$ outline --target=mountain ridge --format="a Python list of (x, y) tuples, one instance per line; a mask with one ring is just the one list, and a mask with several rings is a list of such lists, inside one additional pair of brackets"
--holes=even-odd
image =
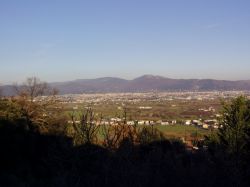
[[(59, 90), (59, 94), (69, 94), (92, 93), (96, 93), (119, 92), (138, 92), (161, 91), (209, 91), (216, 90), (220, 91), (237, 90), (243, 90), (250, 91), (250, 80), (243, 80), (233, 81), (227, 80), (205, 79), (174, 79), (161, 76), (155, 75), (146, 74), (131, 80), (124, 79), (116, 77), (104, 77), (92, 79), (78, 79), (70, 81), (59, 82), (55, 82), (47, 83), (51, 86)], [(4, 95), (14, 95), (10, 85), (6, 85), (4, 86), (0, 86)]]

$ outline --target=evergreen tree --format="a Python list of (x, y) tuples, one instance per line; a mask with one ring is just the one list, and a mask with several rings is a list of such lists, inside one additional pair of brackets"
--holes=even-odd
[(208, 139), (208, 144), (210, 152), (211, 150), (213, 160), (214, 160), (216, 166), (223, 170), (217, 171), (223, 175), (225, 179), (229, 180), (233, 186), (246, 186), (246, 184), (250, 184), (248, 182), (250, 167), (249, 157), (250, 139), (250, 103), (248, 99), (242, 96), (233, 99), (230, 103), (224, 103), (223, 106), (222, 116), (220, 120), (220, 127), (217, 133), (213, 134), (212, 133)]
[(224, 106), (222, 118), (220, 122), (221, 128), (220, 128), (218, 133), (219, 141), (220, 144), (224, 149), (226, 151), (237, 159), (239, 159), (241, 155), (245, 153), (246, 151), (247, 142), (248, 138), (248, 133), (247, 133), (250, 126), (250, 116), (249, 101), (244, 97), (242, 96), (232, 100), (233, 101), (229, 104), (224, 104)]

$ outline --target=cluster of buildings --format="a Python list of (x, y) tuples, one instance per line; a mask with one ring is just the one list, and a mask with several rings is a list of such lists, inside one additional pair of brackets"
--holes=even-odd
[(186, 120), (184, 124), (185, 125), (189, 125), (187, 126), (191, 125), (199, 127), (205, 129), (217, 129), (219, 128), (219, 124), (217, 119), (209, 119), (205, 120), (199, 119), (197, 120)]
[(189, 92), (185, 91), (185, 92), (180, 91), (178, 92), (158, 92), (136, 93), (103, 93), (81, 94), (73, 94), (59, 95), (57, 96), (61, 103), (99, 103), (112, 101), (113, 102), (128, 102), (137, 103), (143, 101), (153, 101), (157, 102), (161, 101), (184, 100), (198, 100), (202, 101), (209, 100), (213, 100), (217, 98), (234, 98), (241, 95), (246, 95), (248, 98), (250, 94), (249, 92), (239, 91), (218, 91), (196, 92)]
[[(147, 117), (147, 112), (151, 113), (155, 112), (150, 104), (155, 102), (156, 103), (163, 103), (163, 101), (167, 101), (168, 107), (170, 106), (174, 108), (173, 111), (176, 110), (177, 106), (175, 102), (168, 102), (169, 101), (181, 100), (180, 104), (181, 103), (187, 103), (191, 102), (195, 100), (205, 102), (209, 101), (213, 102), (217, 102), (219, 100), (213, 101), (214, 100), (220, 98), (228, 99), (236, 97), (240, 95), (245, 95), (250, 98), (250, 92), (234, 91), (227, 91), (191, 92), (179, 92), (158, 92), (136, 93), (110, 93), (82, 94), (78, 94), (60, 95), (58, 99), (63, 103), (74, 103), (73, 110), (78, 110), (78, 104), (84, 103), (85, 105), (89, 105), (93, 106), (101, 104), (106, 104), (109, 106), (110, 103), (115, 105), (119, 110), (123, 110), (124, 103), (128, 104), (131, 103), (145, 115), (139, 120), (126, 120), (122, 118), (115, 117), (111, 117), (108, 119), (104, 119), (100, 121), (96, 121), (93, 123), (100, 125), (114, 125), (125, 122), (128, 125), (174, 125), (178, 124), (179, 125), (196, 126), (200, 128), (207, 129), (217, 129), (220, 127), (217, 119), (221, 116), (215, 113), (217, 109), (211, 106), (206, 105), (197, 109), (193, 114), (183, 114), (183, 119), (179, 120), (178, 121), (174, 119), (170, 120), (161, 120), (161, 114), (156, 117), (149, 116), (149, 118), (156, 119), (154, 120), (142, 119)], [(195, 119), (195, 115), (196, 116), (203, 119)], [(178, 116), (176, 117), (173, 116), (173, 118), (180, 118)], [(75, 121), (76, 123), (80, 123), (80, 121)], [(167, 116), (171, 118), (170, 114)], [(73, 123), (71, 120), (69, 123)]]
[[(181, 125), (192, 126), (196, 126), (200, 128), (207, 129), (217, 129), (219, 128), (219, 124), (217, 119), (212, 119), (204, 120), (200, 119), (196, 120), (185, 120), (181, 121), (181, 120), (177, 122), (177, 120), (159, 120), (155, 121), (149, 120), (128, 120), (128, 121), (123, 118), (114, 117), (114, 118), (100, 120), (98, 121), (92, 121), (93, 124), (100, 125), (116, 125), (120, 124), (133, 125), (177, 125), (177, 124)], [(79, 124), (80, 122), (80, 120), (76, 120), (75, 123)], [(73, 123), (73, 121), (68, 121), (68, 123)]]

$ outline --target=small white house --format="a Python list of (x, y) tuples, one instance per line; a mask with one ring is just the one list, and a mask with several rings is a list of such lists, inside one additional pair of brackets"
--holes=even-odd
[(178, 123), (177, 122), (176, 120), (172, 120), (172, 122), (171, 122), (173, 125)]
[(133, 121), (127, 121), (127, 125), (134, 125), (136, 123)]
[(205, 129), (208, 129), (209, 127), (209, 125), (208, 124), (204, 124), (201, 126)]
[(145, 123), (145, 121), (141, 120), (139, 122), (138, 120), (138, 125), (144, 125)]
[(161, 125), (169, 125), (169, 122), (161, 122)]

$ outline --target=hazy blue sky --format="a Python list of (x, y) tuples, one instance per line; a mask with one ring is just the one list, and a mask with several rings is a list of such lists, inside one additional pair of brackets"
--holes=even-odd
[(152, 74), (161, 75), (172, 78), (209, 78), (237, 80), (242, 79), (250, 79), (250, 0), (111, 0), (0, 0), (0, 83), (10, 83), (16, 81), (23, 81), (26, 77), (35, 75), (46, 81), (58, 81), (82, 78), (93, 78), (107, 76), (113, 76), (131, 79), (144, 74)]

